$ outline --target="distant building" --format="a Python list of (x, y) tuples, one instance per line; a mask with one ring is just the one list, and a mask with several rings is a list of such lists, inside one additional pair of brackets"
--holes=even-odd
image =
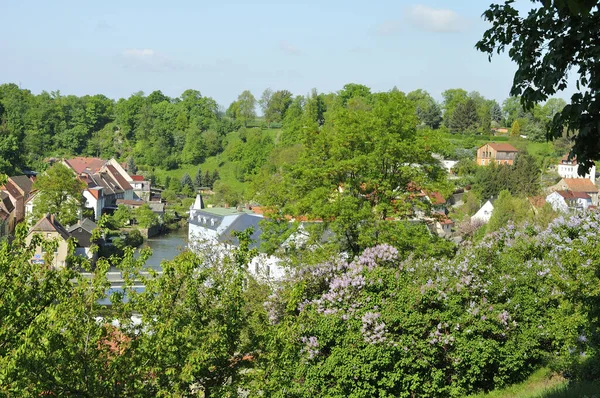
[(86, 218), (80, 221), (76, 224), (68, 228), (67, 231), (71, 237), (75, 238), (77, 242), (75, 249), (75, 255), (87, 258), (91, 260), (95, 260), (95, 253), (92, 253), (91, 248), (93, 243), (92, 238), (93, 231), (97, 228), (97, 225), (92, 221)]
[[(28, 235), (26, 238), (26, 243), (30, 244), (34, 236), (38, 233), (43, 238), (47, 240), (58, 240), (58, 245), (53, 253), (49, 253), (52, 257), (51, 264), (46, 264), (56, 268), (61, 268), (66, 266), (66, 261), (68, 254), (68, 244), (69, 234), (61, 224), (55, 219), (54, 215), (46, 215), (39, 220), (30, 230)], [(30, 260), (34, 263), (43, 264), (45, 263), (45, 258), (47, 254), (42, 246), (38, 245), (35, 250), (34, 257)]]
[(6, 236), (13, 233), (15, 228), (16, 222), (15, 208), (7, 192), (0, 191), (0, 237)]
[[(135, 190), (133, 186), (134, 180), (115, 159), (105, 160), (97, 158), (76, 157), (69, 159), (64, 159), (63, 164), (70, 168), (78, 177), (82, 181), (86, 183), (87, 189), (82, 193), (86, 200), (84, 207), (94, 210), (94, 217), (97, 221), (104, 212), (104, 209), (115, 209), (117, 200), (132, 200), (136, 197)], [(144, 190), (140, 188), (140, 193)], [(149, 191), (149, 183), (147, 187)]]
[(589, 171), (589, 173), (583, 176), (579, 176), (578, 171), (578, 164), (576, 158), (569, 160), (568, 154), (562, 158), (557, 166), (557, 171), (561, 178), (584, 178), (588, 179), (593, 183), (595, 183), (595, 175), (596, 169), (594, 164)]
[(562, 178), (558, 183), (548, 189), (550, 192), (555, 191), (571, 191), (577, 193), (584, 193), (590, 196), (592, 203), (592, 205), (597, 206), (598, 204), (598, 189), (594, 183), (591, 180), (583, 178)]
[(592, 205), (592, 200), (590, 196), (583, 192), (576, 192), (563, 190), (553, 192), (546, 197), (546, 202), (550, 204), (555, 211), (566, 213), (570, 210), (585, 210)]
[(518, 150), (508, 143), (489, 143), (484, 145), (477, 150), (477, 156), (476, 163), (479, 165), (488, 165), (493, 162), (499, 164), (511, 165), (514, 164)]
[[(238, 208), (207, 208), (204, 204), (202, 197), (198, 194), (194, 203), (190, 208), (189, 217), (189, 223), (188, 240), (190, 248), (195, 251), (206, 250), (216, 250), (218, 254), (223, 255), (228, 254), (239, 245), (239, 241), (231, 233), (235, 231), (244, 231), (249, 228), (254, 228), (251, 237), (253, 241), (251, 247), (256, 248), (260, 246), (261, 229), (259, 222), (265, 218), (261, 215), (256, 214), (250, 210)], [(259, 255), (249, 265), (249, 270), (257, 276), (273, 279), (281, 278), (284, 273), (282, 268), (278, 265), (279, 260), (273, 256)]]
[(471, 218), (471, 222), (472, 224), (476, 222), (485, 223), (489, 222), (490, 219), (492, 215), (494, 208), (493, 204), (488, 200)]

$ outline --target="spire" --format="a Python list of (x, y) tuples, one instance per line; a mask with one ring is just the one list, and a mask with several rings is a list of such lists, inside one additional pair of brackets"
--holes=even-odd
[(200, 193), (198, 193), (196, 197), (195, 201), (191, 208), (193, 210), (200, 210), (205, 208), (205, 206), (202, 197)]

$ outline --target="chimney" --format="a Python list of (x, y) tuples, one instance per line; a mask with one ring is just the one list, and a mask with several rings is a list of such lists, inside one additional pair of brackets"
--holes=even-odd
[(50, 214), (50, 220), (52, 224), (55, 224), (55, 218), (54, 214)]

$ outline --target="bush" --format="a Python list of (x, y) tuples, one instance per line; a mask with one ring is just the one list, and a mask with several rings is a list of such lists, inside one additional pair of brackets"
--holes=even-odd
[(284, 391), (293, 397), (342, 396), (456, 397), (479, 391), (487, 391), (525, 379), (536, 367), (546, 362), (560, 370), (572, 372), (576, 377), (599, 377), (598, 344), (600, 340), (600, 277), (600, 250), (597, 243), (600, 238), (600, 212), (554, 220), (545, 231), (531, 225), (518, 232), (512, 225), (487, 237), (478, 245), (462, 249), (454, 259), (400, 261), (398, 250), (386, 245), (365, 250), (361, 256), (349, 262), (339, 258), (320, 265), (303, 267), (273, 295), (267, 304), (270, 319), (275, 328), (270, 346), (275, 350), (259, 360), (264, 371), (279, 368), (267, 380), (265, 390)]

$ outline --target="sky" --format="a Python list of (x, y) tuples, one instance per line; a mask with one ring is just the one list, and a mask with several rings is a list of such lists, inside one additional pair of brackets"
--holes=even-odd
[(516, 65), (504, 55), (494, 57), (490, 64), (486, 55), (475, 50), (474, 45), (490, 25), (480, 17), (488, 3), (480, 0), (442, 1), (364, 0), (244, 1), (162, 0), (45, 1), (19, 0), (0, 0), (0, 83), (15, 83), (35, 93), (60, 90), (63, 95), (103, 94), (116, 99), (141, 91), (148, 94), (156, 89), (175, 98), (187, 89), (195, 89), (226, 107), (244, 90), (249, 90), (258, 98), (265, 89), (286, 89), (295, 94), (307, 94), (313, 88), (326, 93), (340, 90), (346, 82), (368, 85), (374, 91), (387, 91), (395, 86), (406, 93), (421, 87), (440, 101), (442, 91), (451, 88), (462, 88), (502, 102), (508, 95)]

